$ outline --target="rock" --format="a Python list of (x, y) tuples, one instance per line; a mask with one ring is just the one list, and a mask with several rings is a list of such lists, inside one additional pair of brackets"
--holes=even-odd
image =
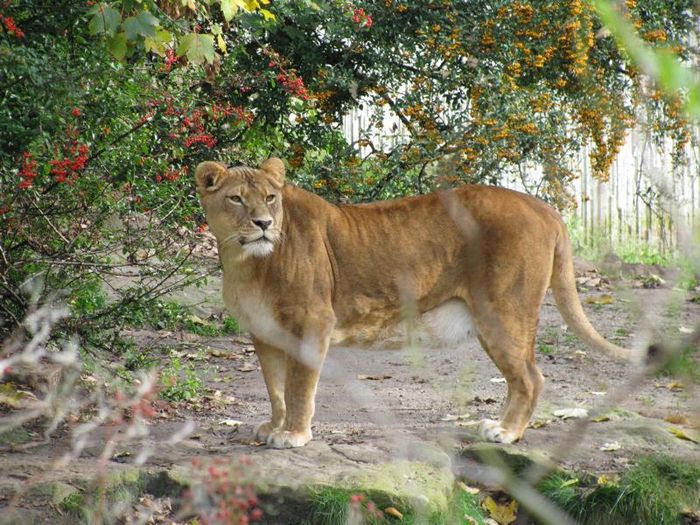
[[(256, 484), (258, 494), (272, 494), (286, 501), (290, 500), (302, 501), (324, 487), (332, 487), (370, 494), (373, 498), (395, 503), (402, 508), (410, 507), (420, 514), (445, 511), (453, 491), (454, 479), (449, 456), (435, 445), (425, 442), (402, 443), (397, 446), (379, 447), (373, 444), (329, 445), (321, 441), (312, 441), (306, 447), (287, 450), (257, 449), (247, 456), (251, 464), (245, 468), (243, 481)], [(168, 470), (168, 476), (174, 483), (185, 486), (192, 483), (194, 473), (189, 465), (177, 465)]]

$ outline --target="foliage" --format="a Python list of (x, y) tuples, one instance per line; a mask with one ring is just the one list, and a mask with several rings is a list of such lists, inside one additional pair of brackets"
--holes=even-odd
[(592, 481), (592, 485), (583, 483), (576, 477), (561, 475), (550, 476), (540, 485), (540, 490), (564, 509), (578, 522), (584, 524), (594, 524), (605, 523), (610, 525), (634, 523), (674, 524), (681, 522), (681, 511), (697, 504), (700, 487), (700, 468), (693, 463), (664, 456), (650, 456), (640, 458), (636, 466), (623, 474), (618, 481), (602, 477)]
[(187, 401), (195, 399), (200, 393), (202, 388), (202, 382), (193, 366), (182, 364), (179, 358), (173, 358), (168, 366), (162, 370), (161, 376), (161, 380), (163, 387), (160, 394), (163, 398), (172, 401)]

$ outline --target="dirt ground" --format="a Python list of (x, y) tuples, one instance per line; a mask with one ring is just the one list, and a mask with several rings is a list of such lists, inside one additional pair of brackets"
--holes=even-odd
[[(269, 451), (253, 440), (253, 426), (268, 417), (269, 407), (265, 387), (250, 340), (246, 336), (206, 338), (188, 334), (139, 330), (131, 333), (140, 347), (167, 347), (184, 361), (192, 363), (205, 385), (205, 394), (192, 403), (155, 402), (156, 414), (149, 425), (147, 436), (123, 442), (107, 462), (116, 469), (134, 463), (145, 445), (151, 452), (142, 468), (166, 467), (203, 456), (247, 454), (265, 461), (288, 458), (290, 473), (324, 468), (324, 453), (351, 458), (362, 468), (376, 459), (363, 460), (359, 451), (376, 450), (387, 452), (387, 443), (403, 439), (440, 444), (448, 455), (477, 440), (474, 422), (484, 417), (497, 418), (506, 394), (506, 383), (475, 340), (461, 348), (434, 350), (371, 351), (335, 348), (329, 352), (318, 390), (313, 428), (315, 442), (304, 448), (312, 452)], [(631, 381), (636, 369), (590, 349), (569, 335), (549, 293), (542, 311), (538, 340), (538, 361), (546, 381), (533, 421), (517, 448), (527, 452), (542, 452), (568, 468), (599, 474), (623, 470), (633, 463), (636, 455), (666, 453), (700, 462), (700, 444), (673, 434), (678, 428), (691, 437), (699, 408), (698, 385), (658, 375)], [(625, 347), (640, 348), (652, 328), (663, 341), (678, 338), (700, 320), (700, 305), (667, 285), (649, 289), (640, 287), (642, 280), (626, 279), (609, 285), (588, 267), (579, 265), (580, 294), (590, 320), (605, 337)], [(18, 487), (40, 480), (74, 479), (93, 475), (105, 445), (105, 436), (90, 441), (79, 459), (48, 471), (45, 467), (71, 448), (70, 426), (62, 425), (48, 443), (22, 450), (5, 446), (0, 456), (0, 509), (9, 504)], [(556, 416), (554, 411), (582, 407), (600, 421), (584, 423)], [(179, 444), (167, 444), (188, 420), (195, 424)]]

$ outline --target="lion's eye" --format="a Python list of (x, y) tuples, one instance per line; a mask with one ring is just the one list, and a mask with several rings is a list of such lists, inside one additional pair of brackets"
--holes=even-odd
[(240, 204), (242, 203), (242, 199), (240, 196), (236, 195), (232, 196), (229, 196), (228, 199), (232, 202), (236, 204)]
[(271, 203), (275, 201), (276, 196), (273, 194), (271, 194), (266, 197), (266, 201), (267, 203)]

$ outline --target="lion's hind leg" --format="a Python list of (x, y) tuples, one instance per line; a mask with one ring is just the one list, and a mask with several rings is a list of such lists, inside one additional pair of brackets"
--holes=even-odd
[(479, 334), (479, 340), (484, 348), (506, 379), (508, 391), (503, 413), (500, 421), (486, 420), (482, 421), (481, 432), (484, 438), (493, 442), (510, 443), (521, 439), (535, 409), (538, 398), (544, 383), (544, 379), (534, 360), (534, 337), (529, 341), (517, 341), (503, 333), (496, 335), (492, 332), (490, 337)]

